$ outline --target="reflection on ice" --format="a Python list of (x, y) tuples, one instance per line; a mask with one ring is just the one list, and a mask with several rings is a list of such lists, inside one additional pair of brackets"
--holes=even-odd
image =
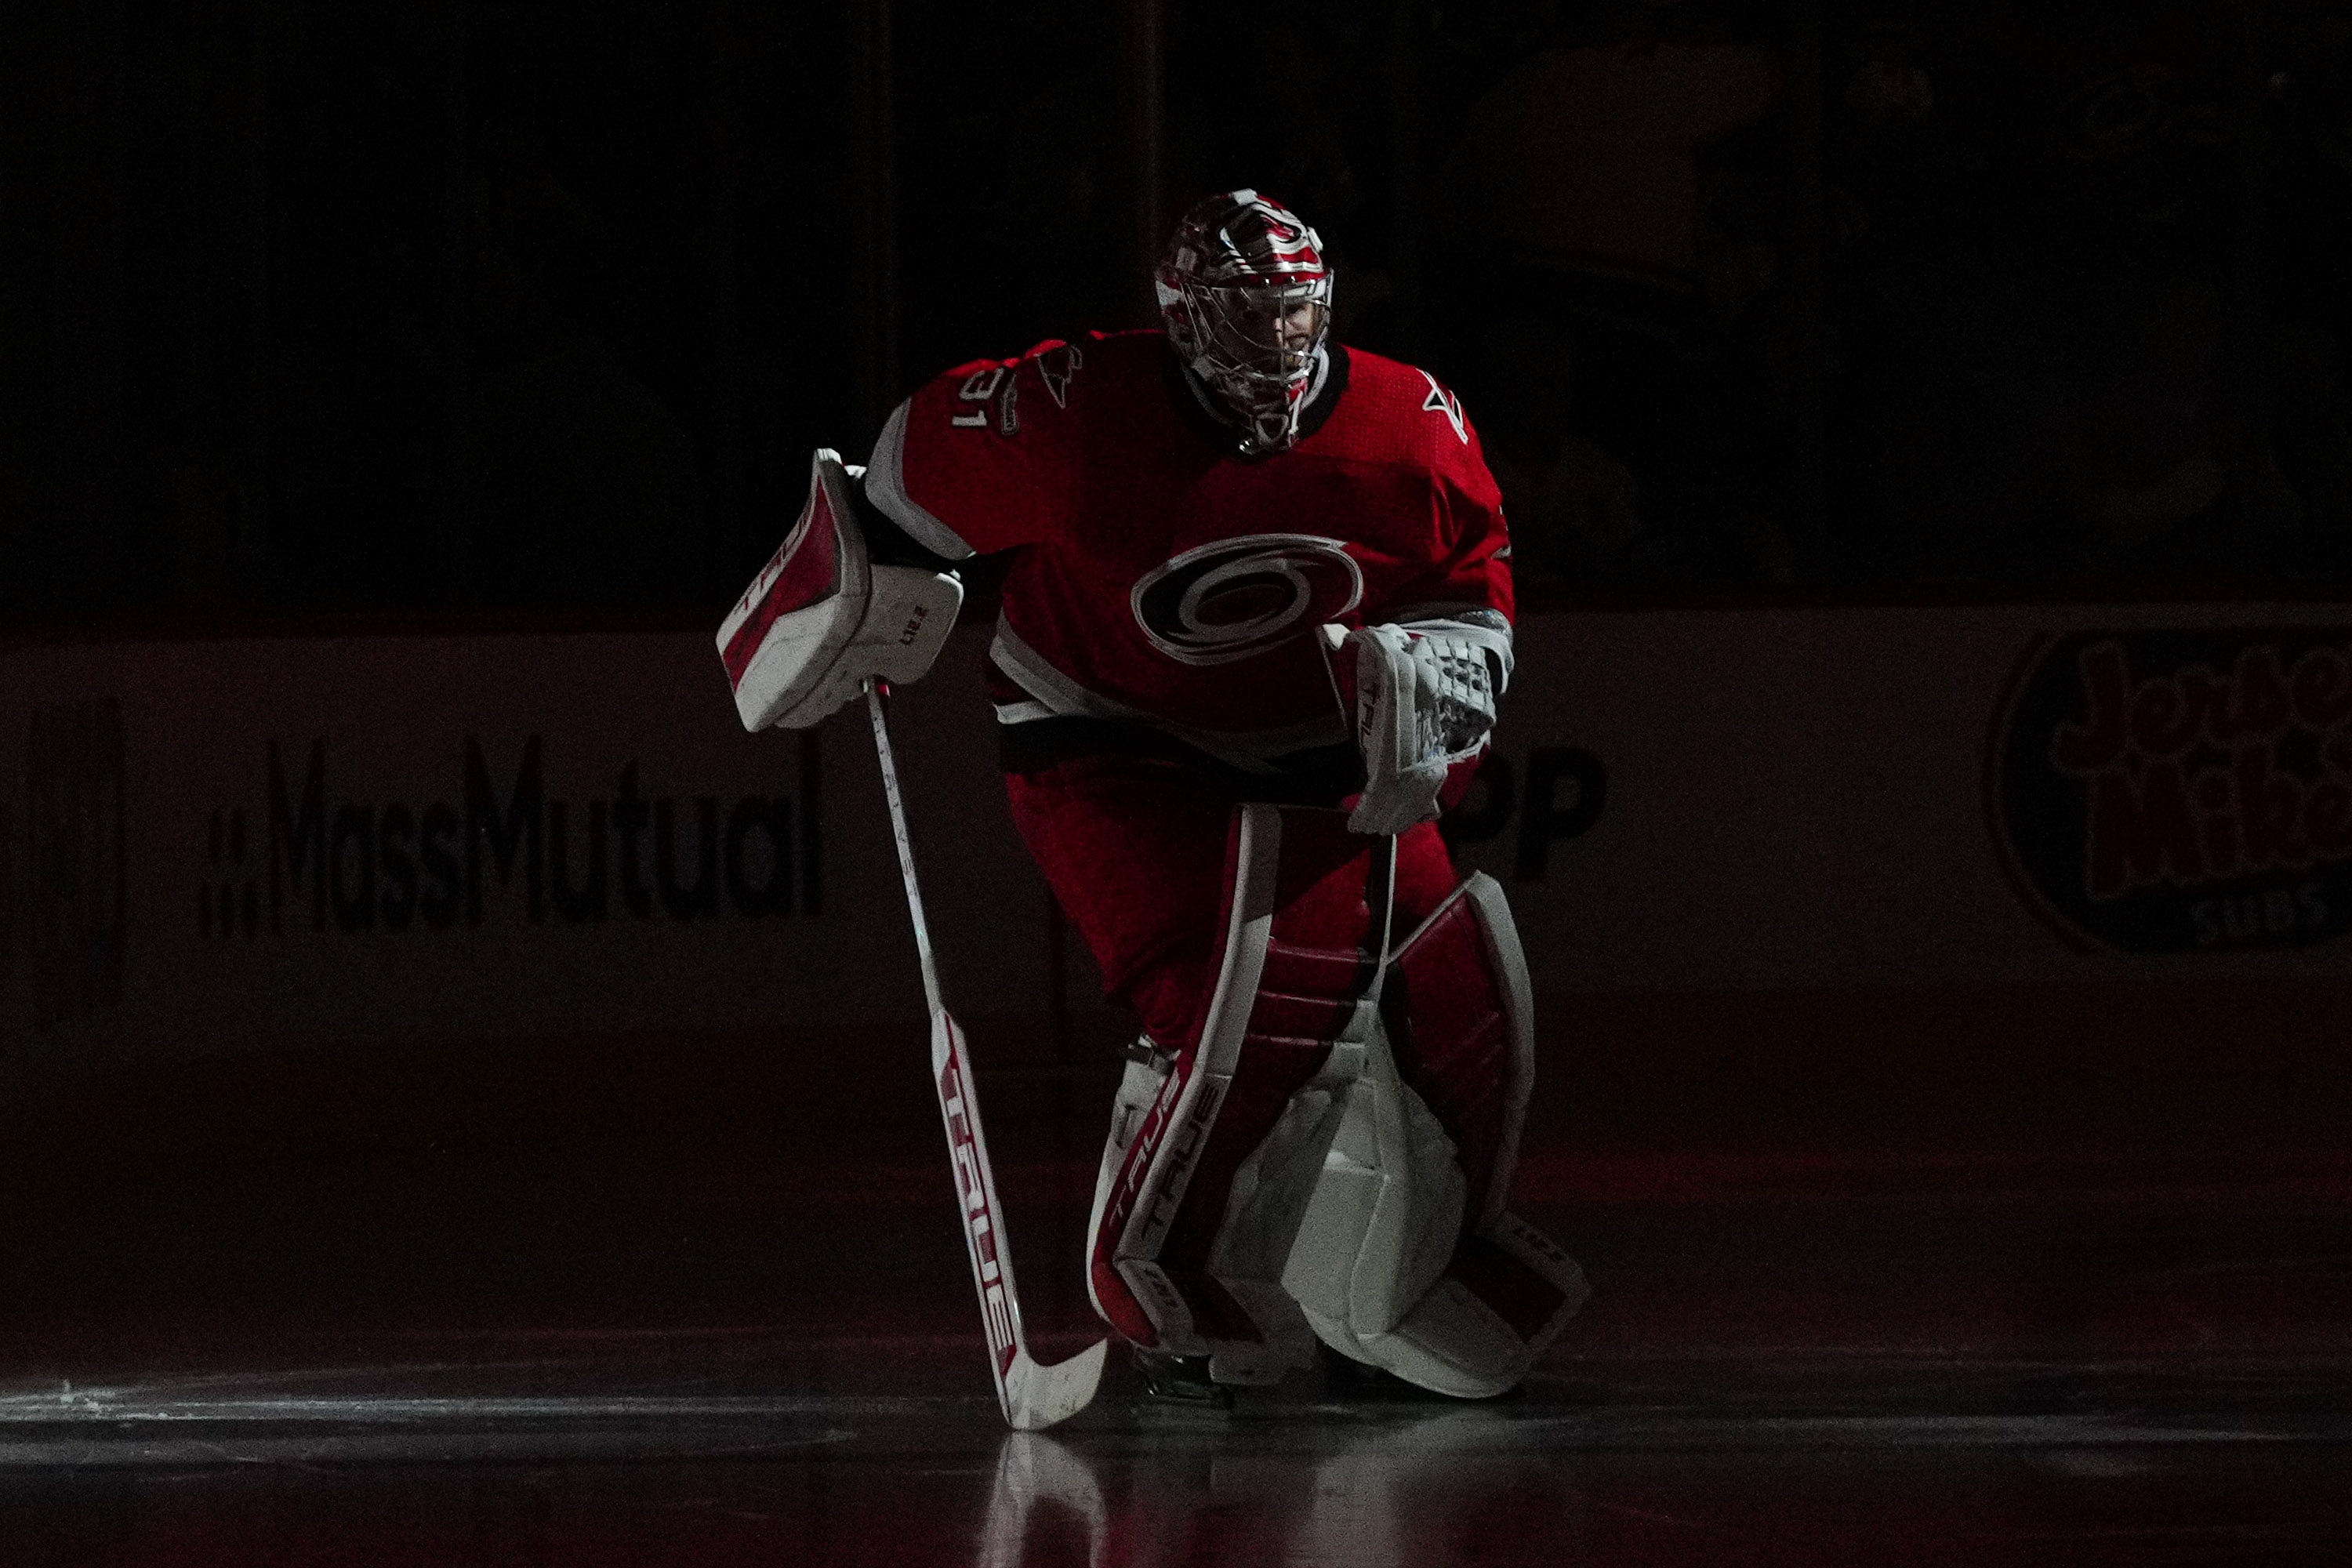
[(1086, 1462), (1056, 1441), (1036, 1433), (1008, 1433), (1000, 1448), (996, 1475), (975, 1568), (1015, 1568), (1025, 1560), (1033, 1519), (1042, 1507), (1071, 1515), (1084, 1533), (1088, 1568), (1106, 1568), (1109, 1562), (1108, 1518), (1100, 1485)]
[[(1162, 1568), (1202, 1560), (1388, 1568), (1452, 1560), (1471, 1542), (1504, 1552), (1501, 1560), (1570, 1565), (1587, 1557), (1586, 1506), (1567, 1456), (1512, 1451), (1485, 1412), (1451, 1411), (1402, 1425), (1384, 1423), (1348, 1441), (1352, 1425), (1334, 1425), (1330, 1411), (1299, 1409), (1286, 1431), (1250, 1421), (1243, 1454), (1223, 1452), (1222, 1426), (1189, 1426), (1183, 1430), (1007, 1435), (1003, 1440), (976, 1568), (1007, 1568), (1034, 1561), (1076, 1562), (1081, 1540), (1087, 1568)], [(1247, 1519), (1248, 1540), (1234, 1539), (1229, 1525)]]

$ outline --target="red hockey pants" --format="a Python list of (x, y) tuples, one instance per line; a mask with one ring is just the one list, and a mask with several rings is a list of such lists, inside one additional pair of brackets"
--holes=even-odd
[[(1181, 1042), (1212, 986), (1232, 810), (1249, 796), (1246, 787), (1207, 770), (1152, 756), (1109, 753), (1066, 759), (1033, 773), (1005, 775), (1014, 823), (1067, 916), (1082, 935), (1104, 976), (1107, 996), (1137, 1011), (1150, 1039), (1169, 1047)], [(1459, 881), (1434, 824), (1422, 824), (1398, 838), (1393, 936), (1399, 941), (1435, 910)]]

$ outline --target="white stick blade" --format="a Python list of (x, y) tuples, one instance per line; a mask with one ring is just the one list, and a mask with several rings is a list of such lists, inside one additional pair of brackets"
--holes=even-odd
[(1024, 1353), (1017, 1357), (1003, 1384), (1005, 1414), (1011, 1426), (1020, 1431), (1038, 1431), (1054, 1426), (1084, 1410), (1096, 1394), (1105, 1365), (1109, 1342), (1101, 1340), (1078, 1355), (1055, 1364), (1038, 1363)]

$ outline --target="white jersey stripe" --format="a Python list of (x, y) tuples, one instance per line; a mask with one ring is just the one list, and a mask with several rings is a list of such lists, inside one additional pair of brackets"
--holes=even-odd
[(910, 401), (901, 403), (893, 412), (877, 440), (865, 477), (865, 494), (886, 516), (922, 547), (950, 561), (971, 557), (976, 552), (940, 520), (914, 500), (905, 491), (902, 458)]
[(1156, 729), (1232, 766), (1252, 773), (1276, 773), (1276, 759), (1307, 748), (1348, 743), (1351, 728), (1335, 710), (1328, 717), (1279, 729), (1245, 731), (1204, 731), (1174, 723), (1088, 689), (1046, 661), (1000, 616), (991, 652), (992, 662), (1033, 699), (1040, 712), (1017, 721), (1005, 716), (1010, 705), (999, 706), (1001, 722), (1029, 721), (1030, 717), (1085, 717), (1140, 723)]

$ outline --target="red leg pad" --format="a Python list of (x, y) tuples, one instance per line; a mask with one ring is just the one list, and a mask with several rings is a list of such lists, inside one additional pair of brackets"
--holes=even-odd
[(1229, 844), (1216, 984), (1203, 998), (1155, 1100), (1126, 1152), (1090, 1244), (1090, 1284), (1102, 1314), (1128, 1339), (1187, 1353), (1238, 1353), (1305, 1326), (1279, 1286), (1280, 1270), (1312, 1179), (1284, 1217), (1285, 1173), (1318, 1161), (1337, 1121), (1338, 1094), (1326, 1094), (1333, 1113), (1316, 1121), (1314, 1087), (1343, 1088), (1361, 1053), (1362, 1000), (1376, 994), (1389, 932), (1393, 851), (1390, 841), (1347, 834), (1339, 812), (1249, 805), (1235, 811)]

